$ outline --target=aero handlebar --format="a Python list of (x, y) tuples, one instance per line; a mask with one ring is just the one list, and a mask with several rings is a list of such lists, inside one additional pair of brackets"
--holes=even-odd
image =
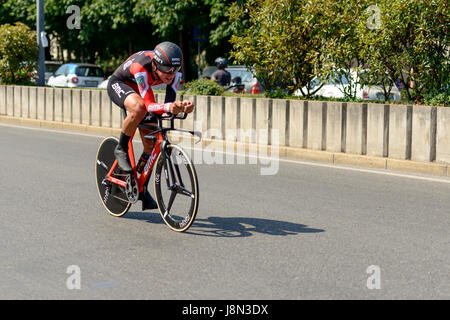
[[(168, 113), (168, 115), (166, 116), (160, 115), (156, 115), (156, 117), (162, 120), (171, 120), (176, 119), (185, 120), (188, 115), (188, 114), (183, 112), (179, 112), (181, 113), (175, 114)], [(183, 116), (178, 116), (182, 113), (183, 113)]]

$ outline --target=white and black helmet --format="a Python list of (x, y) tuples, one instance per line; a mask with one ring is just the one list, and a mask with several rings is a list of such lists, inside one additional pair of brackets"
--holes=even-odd
[(215, 63), (218, 69), (219, 68), (226, 68), (228, 66), (228, 62), (226, 58), (221, 57), (217, 57), (219, 58), (216, 58)]
[(171, 42), (166, 41), (159, 44), (155, 47), (154, 52), (154, 56), (153, 61), (155, 62), (157, 69), (165, 73), (175, 73), (179, 71), (181, 67), (182, 61), (182, 52), (179, 46)]

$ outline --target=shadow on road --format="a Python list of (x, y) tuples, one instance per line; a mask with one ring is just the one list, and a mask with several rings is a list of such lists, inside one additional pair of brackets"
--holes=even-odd
[[(203, 236), (220, 237), (247, 237), (258, 233), (277, 236), (282, 236), (295, 235), (301, 233), (316, 233), (323, 232), (326, 230), (310, 228), (306, 225), (289, 222), (275, 220), (256, 218), (234, 217), (209, 217), (205, 219), (197, 218), (193, 224), (185, 233)], [(137, 213), (129, 212), (124, 218), (141, 220), (145, 220), (150, 223), (164, 224), (159, 214), (151, 213)]]
[(187, 233), (205, 236), (226, 237), (247, 237), (257, 233), (279, 236), (295, 235), (301, 233), (312, 233), (323, 232), (325, 230), (309, 228), (305, 225), (289, 222), (275, 220), (256, 218), (234, 217), (209, 217), (206, 219), (196, 219), (190, 229), (185, 232)]

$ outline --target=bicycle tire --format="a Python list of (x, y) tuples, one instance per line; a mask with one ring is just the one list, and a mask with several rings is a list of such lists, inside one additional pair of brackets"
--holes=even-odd
[[(119, 141), (116, 137), (106, 137), (101, 143), (98, 150), (95, 167), (95, 171), (97, 188), (100, 199), (106, 210), (112, 215), (116, 217), (122, 216), (127, 213), (131, 206), (131, 203), (126, 199), (126, 195), (119, 189), (122, 187), (104, 180), (107, 174), (115, 161), (114, 150)], [(122, 175), (118, 166), (117, 166), (112, 175), (118, 177)], [(109, 192), (107, 192), (107, 188), (109, 188)]]
[[(175, 231), (180, 232), (186, 231), (193, 223), (197, 214), (199, 201), (199, 195), (198, 180), (195, 168), (192, 162), (186, 153), (179, 145), (169, 144), (161, 152), (157, 159), (154, 180), (155, 194), (160, 213), (164, 221), (169, 228)], [(174, 179), (177, 186), (178, 190), (170, 190), (166, 178), (166, 172), (162, 172), (166, 167), (163, 160), (162, 152), (166, 152), (167, 162), (167, 174), (172, 187)], [(170, 202), (171, 197), (174, 197), (171, 205)], [(173, 171), (168, 167), (172, 165)]]

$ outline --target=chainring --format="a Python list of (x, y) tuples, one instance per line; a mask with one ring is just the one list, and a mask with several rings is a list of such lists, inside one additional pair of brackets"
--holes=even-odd
[(138, 200), (139, 194), (139, 190), (137, 182), (133, 175), (128, 175), (128, 176), (126, 180), (126, 184), (125, 193), (129, 202), (133, 204), (137, 202)]

